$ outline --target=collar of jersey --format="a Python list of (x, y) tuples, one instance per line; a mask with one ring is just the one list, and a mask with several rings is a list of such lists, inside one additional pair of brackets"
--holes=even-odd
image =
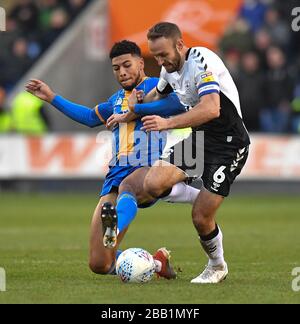
[(186, 54), (185, 59), (187, 61), (189, 57), (190, 52), (192, 48), (189, 48)]
[(178, 79), (181, 77), (185, 68), (186, 63), (188, 60), (190, 52), (192, 48), (189, 48), (186, 54), (185, 61), (180, 71), (177, 71), (174, 73), (174, 77)]
[[(142, 86), (142, 83), (146, 80), (150, 78), (147, 76), (145, 76), (142, 80), (135, 88), (136, 90), (141, 84)], [(133, 91), (131, 90), (127, 90), (123, 89), (124, 93), (130, 93)]]

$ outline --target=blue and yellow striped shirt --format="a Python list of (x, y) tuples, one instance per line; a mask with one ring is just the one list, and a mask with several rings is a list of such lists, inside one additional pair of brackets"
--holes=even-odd
[[(113, 150), (113, 158), (110, 165), (122, 165), (120, 166), (130, 165), (135, 166), (140, 165), (144, 166), (153, 164), (160, 156), (166, 143), (167, 136), (166, 132), (155, 132), (147, 133), (141, 130), (143, 125), (141, 119), (136, 120), (125, 124), (116, 125), (113, 130), (113, 137), (114, 141)], [(129, 112), (128, 102), (128, 98), (132, 92), (122, 89), (111, 96), (107, 102), (96, 106), (95, 110), (100, 120), (104, 123), (113, 114), (121, 114)], [(145, 95), (154, 88), (155, 88), (158, 82), (158, 78), (146, 78), (134, 89), (144, 91)]]

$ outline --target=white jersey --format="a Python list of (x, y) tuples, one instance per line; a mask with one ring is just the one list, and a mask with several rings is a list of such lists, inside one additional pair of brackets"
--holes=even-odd
[(242, 115), (238, 91), (236, 86), (228, 70), (219, 56), (210, 50), (204, 47), (193, 47), (188, 50), (184, 64), (181, 70), (177, 72), (169, 73), (162, 67), (160, 78), (157, 87), (157, 91), (162, 94), (166, 94), (173, 91), (176, 93), (183, 105), (188, 106), (192, 108), (200, 102), (202, 96), (213, 93), (220, 94), (221, 109), (220, 113), (220, 117), (196, 128), (198, 130), (203, 130), (212, 135), (226, 135), (226, 138), (236, 135), (241, 140), (239, 141), (250, 144), (247, 131), (242, 121)]

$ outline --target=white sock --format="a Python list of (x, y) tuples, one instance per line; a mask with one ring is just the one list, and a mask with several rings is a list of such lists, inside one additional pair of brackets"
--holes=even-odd
[(190, 186), (183, 182), (179, 182), (172, 187), (172, 190), (170, 194), (162, 199), (164, 201), (171, 203), (188, 203), (193, 204), (197, 197), (200, 191), (200, 190)]
[(160, 272), (162, 268), (162, 264), (161, 261), (157, 260), (154, 260), (155, 264), (155, 272), (158, 273)]
[(217, 266), (224, 265), (225, 263), (224, 257), (223, 242), (223, 236), (220, 228), (218, 226), (219, 232), (216, 237), (210, 240), (206, 241), (203, 241), (200, 237), (200, 242), (207, 255), (209, 259), (209, 261), (208, 265), (211, 266)]

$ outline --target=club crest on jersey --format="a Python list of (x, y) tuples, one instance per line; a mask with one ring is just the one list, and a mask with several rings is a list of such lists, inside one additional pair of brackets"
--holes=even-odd
[(212, 73), (213, 72), (205, 72), (200, 75), (202, 83), (213, 82), (215, 81), (214, 77)]
[(118, 105), (122, 105), (123, 101), (123, 99), (122, 98), (118, 98), (116, 102), (115, 103), (116, 107)]

